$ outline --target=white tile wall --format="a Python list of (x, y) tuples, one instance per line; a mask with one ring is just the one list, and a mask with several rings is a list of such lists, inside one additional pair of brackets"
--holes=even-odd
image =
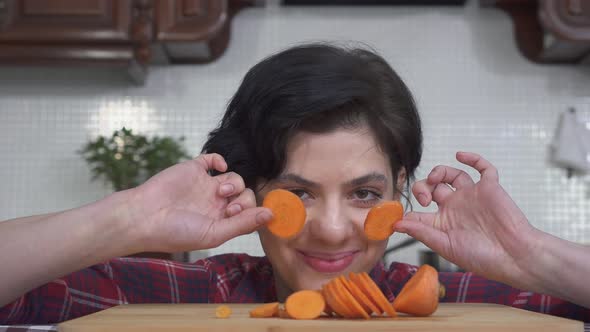
[[(560, 111), (574, 105), (585, 120), (590, 122), (590, 67), (534, 65), (519, 55), (514, 42), (511, 21), (505, 14), (494, 9), (481, 9), (471, 3), (465, 7), (391, 7), (317, 8), (270, 6), (245, 10), (236, 16), (232, 29), (233, 37), (226, 54), (218, 62), (203, 66), (156, 67), (152, 70), (145, 88), (128, 85), (123, 73), (104, 69), (0, 68), (0, 219), (66, 209), (95, 200), (109, 193), (109, 189), (100, 183), (90, 181), (89, 168), (75, 152), (87, 139), (126, 126), (144, 134), (185, 136), (190, 152), (195, 154), (199, 151), (207, 132), (215, 126), (225, 106), (247, 69), (263, 57), (288, 46), (305, 41), (334, 40), (345, 42), (362, 41), (378, 50), (403, 77), (414, 93), (423, 117), (425, 134), (424, 158), (417, 176), (422, 177), (437, 163), (457, 164), (453, 159), (456, 150), (478, 151), (498, 166), (503, 184), (537, 227), (572, 241), (590, 244), (590, 181), (586, 178), (565, 178), (565, 172), (547, 164), (547, 149)], [(234, 240), (208, 253), (235, 252), (262, 253), (255, 234)], [(418, 245), (401, 251), (393, 259), (416, 263)], [(404, 236), (394, 235), (392, 243), (400, 241)]]

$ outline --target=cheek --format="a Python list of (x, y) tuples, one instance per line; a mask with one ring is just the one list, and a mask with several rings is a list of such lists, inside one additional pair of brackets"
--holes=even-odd
[(264, 251), (273, 266), (274, 267), (280, 269), (283, 265), (287, 265), (293, 259), (288, 248), (287, 242), (275, 236), (271, 233), (265, 228), (258, 231), (260, 241)]

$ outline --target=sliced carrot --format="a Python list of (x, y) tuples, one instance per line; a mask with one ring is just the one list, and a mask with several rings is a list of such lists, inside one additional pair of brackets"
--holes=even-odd
[(350, 308), (339, 293), (332, 281), (330, 281), (326, 286), (327, 291), (329, 294), (333, 302), (336, 307), (334, 307), (339, 315), (345, 318), (356, 318), (354, 311)]
[(325, 305), (324, 313), (329, 316), (332, 316), (334, 313), (334, 311), (330, 306), (328, 302), (327, 297), (325, 293), (325, 290), (322, 288), (320, 291), (326, 302)]
[(363, 302), (359, 300), (351, 290), (350, 286), (351, 282), (347, 280), (345, 276), (341, 274), (338, 278), (340, 282), (344, 287), (358, 303), (368, 315), (372, 315), (372, 310), (366, 306)]
[(279, 307), (278, 316), (278, 317), (283, 318), (291, 319), (289, 318), (291, 318), (287, 312), (284, 307)]
[(402, 204), (398, 201), (387, 201), (371, 208), (365, 220), (364, 227), (364, 231), (368, 239), (377, 241), (384, 240), (391, 236), (394, 232), (393, 228), (395, 223), (403, 218), (403, 212), (404, 210)]
[(369, 319), (370, 317), (360, 304), (356, 301), (349, 291), (345, 287), (340, 278), (335, 278), (334, 281), (336, 288), (341, 295), (347, 305), (354, 311), (355, 317)]
[(335, 279), (331, 279), (328, 285), (328, 288), (332, 295), (336, 300), (337, 304), (338, 302), (342, 311), (343, 309), (343, 316), (346, 318), (358, 318), (358, 314), (354, 308), (346, 301), (343, 295), (336, 285)]
[(290, 295), (285, 302), (285, 308), (289, 316), (295, 319), (314, 319), (320, 316), (325, 309), (325, 300), (320, 292), (313, 290), (301, 290)]
[(370, 316), (373, 313), (378, 313), (379, 315), (383, 312), (370, 300), (367, 297), (359, 287), (351, 280), (345, 279), (347, 278), (342, 278), (343, 282), (353, 296), (363, 307), (367, 312)]
[(409, 279), (393, 302), (395, 309), (401, 312), (417, 316), (428, 316), (435, 312), (438, 306), (439, 300), (440, 290), (437, 270), (430, 266), (425, 264), (420, 267), (415, 274)]
[(376, 313), (381, 316), (383, 313), (382, 309), (372, 297), (371, 293), (365, 285), (365, 284), (361, 279), (359, 274), (356, 274), (351, 272), (349, 275), (349, 280), (356, 285), (358, 289), (362, 291), (362, 292), (365, 296), (370, 302), (373, 306), (375, 314)]
[(278, 316), (279, 312), (279, 304), (278, 302), (274, 302), (272, 303), (267, 303), (256, 307), (249, 312), (251, 318), (263, 318), (274, 317)]
[(306, 215), (306, 210), (304, 204), (298, 196), (289, 191), (281, 189), (277, 189), (269, 192), (265, 197), (263, 201), (263, 206), (270, 209), (273, 213), (273, 217), (267, 224), (268, 230), (277, 236), (284, 238), (292, 237), (299, 233), (302, 230), (305, 223)]
[(217, 318), (227, 318), (231, 316), (232, 312), (231, 308), (229, 306), (225, 305), (221, 305), (217, 307), (215, 311), (215, 314)]
[(373, 300), (378, 304), (381, 309), (391, 317), (397, 317), (396, 311), (392, 305), (387, 299), (379, 288), (370, 277), (366, 272), (361, 272), (360, 277), (361, 281), (365, 284), (365, 286), (369, 291)]
[(342, 306), (336, 299), (333, 295), (333, 292), (329, 283), (322, 287), (322, 291), (325, 297), (326, 303), (331, 307), (335, 314), (341, 317), (349, 317), (345, 308), (343, 310)]

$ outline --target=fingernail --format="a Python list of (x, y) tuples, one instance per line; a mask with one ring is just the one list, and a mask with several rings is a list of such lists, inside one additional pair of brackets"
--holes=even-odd
[(233, 204), (228, 207), (228, 212), (230, 216), (232, 216), (238, 214), (242, 209), (240, 205), (238, 204)]
[(426, 204), (427, 199), (426, 195), (422, 194), (418, 194), (417, 199), (419, 203), (423, 205)]
[(221, 196), (222, 195), (227, 195), (233, 193), (234, 189), (234, 186), (231, 184), (223, 184), (220, 189)]
[(438, 174), (439, 172), (438, 168), (436, 168), (432, 170), (430, 174), (432, 176), (434, 176)]
[(272, 218), (272, 214), (268, 211), (264, 210), (266, 211), (259, 212), (256, 216), (256, 223), (260, 225), (264, 224), (271, 220)]

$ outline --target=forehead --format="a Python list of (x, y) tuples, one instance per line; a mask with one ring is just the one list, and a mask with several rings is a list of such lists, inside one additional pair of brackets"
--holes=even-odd
[(285, 168), (282, 173), (291, 173), (300, 175), (316, 182), (334, 181), (335, 180), (344, 181), (371, 173), (381, 173), (391, 180), (391, 170), (387, 156), (381, 149), (368, 127), (363, 126), (355, 129), (340, 129), (325, 133), (300, 132), (294, 135), (287, 145), (286, 162)]

